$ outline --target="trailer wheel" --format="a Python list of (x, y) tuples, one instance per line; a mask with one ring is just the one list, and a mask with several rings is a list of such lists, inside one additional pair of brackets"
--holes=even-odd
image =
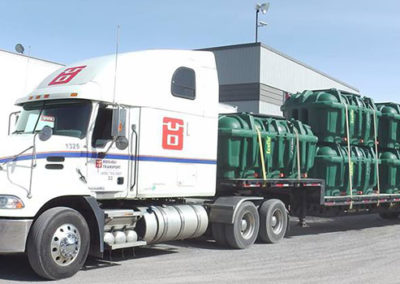
[(386, 219), (390, 220), (397, 219), (399, 217), (400, 213), (400, 212), (382, 212), (378, 214), (382, 219)]
[(38, 217), (31, 230), (27, 244), (27, 253), (30, 265), (35, 272), (41, 277), (52, 280), (70, 277), (80, 270), (85, 262), (88, 254), (90, 242), (90, 235), (88, 226), (85, 220), (80, 213), (75, 210), (64, 207), (57, 207), (48, 210)]
[(251, 201), (246, 201), (241, 204), (237, 210), (233, 224), (225, 224), (225, 234), (227, 243), (233, 248), (242, 249), (246, 248), (250, 246), (256, 241), (259, 229), (259, 215), (256, 207)]
[(225, 232), (225, 224), (219, 223), (212, 223), (211, 225), (212, 235), (216, 242), (219, 246), (227, 246), (227, 244)]
[(283, 239), (286, 233), (287, 228), (288, 224), (288, 218), (285, 206), (283, 202), (277, 199), (271, 199), (266, 201), (261, 205), (259, 209), (260, 217), (260, 223), (259, 238), (262, 242), (269, 243), (276, 243)]

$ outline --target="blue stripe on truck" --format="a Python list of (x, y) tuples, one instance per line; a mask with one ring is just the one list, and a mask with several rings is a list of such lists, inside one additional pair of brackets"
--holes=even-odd
[[(209, 164), (213, 165), (216, 164), (216, 160), (203, 159), (187, 158), (170, 157), (154, 156), (144, 156), (138, 156), (137, 159), (139, 161), (160, 162), (181, 163)], [(37, 153), (37, 159), (44, 159), (50, 156), (60, 156), (68, 158), (99, 158), (98, 153), (90, 152), (50, 152), (46, 153)], [(135, 160), (135, 156), (131, 155), (111, 154), (106, 154), (105, 159), (131, 160)], [(0, 163), (10, 162), (14, 160), (17, 161), (31, 160), (33, 155), (22, 155), (16, 158), (10, 157), (0, 158)]]

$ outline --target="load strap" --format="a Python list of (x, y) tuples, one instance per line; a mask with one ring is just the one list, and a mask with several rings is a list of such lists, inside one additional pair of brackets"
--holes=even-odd
[[(376, 161), (375, 166), (376, 164), (377, 189), (377, 193), (379, 197), (380, 191), (380, 184), (379, 165), (379, 155), (378, 148), (377, 131), (377, 127), (376, 114), (376, 110), (371, 106), (369, 107), (373, 110), (374, 126), (374, 140), (376, 157)], [(380, 202), (378, 197), (378, 201), (377, 205), (379, 206)]]
[(352, 188), (353, 190), (352, 183), (352, 169), (351, 156), (351, 152), (349, 128), (349, 127), (348, 106), (346, 102), (344, 102), (345, 108), (345, 114), (346, 128), (346, 132), (348, 159), (348, 172), (349, 180), (350, 200), (350, 208), (348, 209), (352, 209), (353, 207), (353, 203), (352, 196), (353, 198)]
[(297, 164), (297, 172), (298, 178), (300, 181), (301, 177), (300, 160), (300, 150), (299, 135), (297, 130), (294, 126), (293, 129), (295, 133), (296, 139), (296, 148)]
[(267, 180), (267, 177), (265, 165), (264, 153), (263, 149), (261, 133), (258, 127), (256, 127), (257, 134), (258, 138), (258, 142), (259, 146), (260, 156), (262, 169), (263, 179), (264, 181)]

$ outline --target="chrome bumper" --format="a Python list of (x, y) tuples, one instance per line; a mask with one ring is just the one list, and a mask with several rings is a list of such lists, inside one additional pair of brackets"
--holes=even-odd
[(21, 220), (3, 219), (0, 218), (0, 254), (20, 253), (25, 251), (25, 246), (29, 231), (32, 224), (33, 220), (25, 219)]

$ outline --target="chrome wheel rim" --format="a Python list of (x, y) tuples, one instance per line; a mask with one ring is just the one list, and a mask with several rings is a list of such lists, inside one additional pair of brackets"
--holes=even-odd
[(275, 234), (280, 234), (283, 229), (283, 217), (284, 217), (282, 212), (278, 209), (275, 209), (271, 217), (271, 225), (272, 229)]
[(70, 264), (75, 261), (76, 257), (79, 253), (81, 245), (81, 239), (80, 234), (78, 230), (74, 225), (70, 224), (64, 224), (58, 228), (53, 235), (51, 242), (51, 254), (52, 258), (58, 265), (63, 266), (71, 265)]
[(243, 216), (240, 224), (241, 226), (241, 234), (244, 239), (249, 239), (253, 236), (255, 228), (255, 225), (256, 221), (254, 216), (250, 212), (246, 212)]

